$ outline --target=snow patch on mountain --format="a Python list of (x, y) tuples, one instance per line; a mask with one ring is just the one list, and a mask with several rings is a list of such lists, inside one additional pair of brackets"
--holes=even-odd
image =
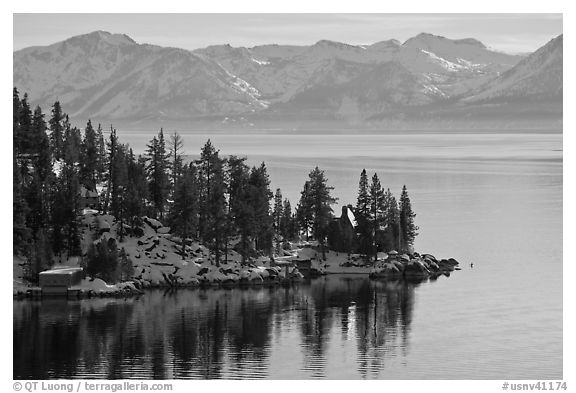
[(257, 64), (263, 66), (272, 64), (268, 61), (260, 60), (254, 59), (256, 58), (251, 58), (252, 61)]
[(467, 68), (471, 70), (481, 69), (487, 66), (487, 64), (478, 63), (474, 63), (470, 61), (458, 57), (457, 59), (458, 63), (464, 67), (465, 68)]
[(456, 72), (465, 68), (464, 66), (452, 62), (440, 57), (433, 53), (425, 50), (424, 49), (420, 49), (421, 52), (427, 55), (435, 62), (440, 65), (448, 71), (451, 72)]
[(442, 98), (446, 98), (450, 97), (436, 86), (431, 84), (424, 84), (422, 89), (421, 92), (428, 95), (437, 96)]
[(257, 104), (263, 108), (267, 108), (270, 104), (269, 102), (260, 98), (261, 94), (259, 90), (243, 79), (233, 74), (217, 62), (217, 63), (230, 79), (231, 85), (237, 91), (247, 95), (252, 99), (253, 103)]

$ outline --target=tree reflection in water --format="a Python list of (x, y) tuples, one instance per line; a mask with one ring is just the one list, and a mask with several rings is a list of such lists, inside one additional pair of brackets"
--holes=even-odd
[[(408, 349), (409, 334), (417, 282), (395, 281), (374, 281), (363, 277), (339, 275), (319, 278), (290, 288), (208, 289), (203, 290), (151, 291), (136, 299), (99, 299), (76, 301), (54, 300), (32, 301), (14, 301), (13, 325), (14, 329), (14, 379), (91, 378), (152, 378), (156, 379), (217, 378), (326, 378), (330, 362), (327, 353), (342, 343), (355, 344), (355, 362), (359, 377), (376, 378), (382, 374), (387, 359), (403, 355)], [(298, 356), (276, 353), (282, 340), (289, 340), (289, 348), (300, 348)], [(274, 368), (284, 370), (280, 375), (270, 371), (272, 359), (278, 363)]]

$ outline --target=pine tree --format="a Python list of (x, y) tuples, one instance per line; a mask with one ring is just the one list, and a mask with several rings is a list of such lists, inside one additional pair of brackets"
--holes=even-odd
[(273, 194), (269, 187), (270, 182), (266, 167), (263, 161), (259, 167), (253, 167), (250, 172), (249, 183), (250, 188), (249, 195), (249, 202), (254, 213), (254, 218), (255, 230), (254, 234), (256, 246), (256, 250), (263, 251), (267, 254), (271, 255), (274, 230), (273, 227), (273, 219), (270, 213), (270, 204)]
[(98, 124), (98, 127), (96, 131), (96, 146), (97, 154), (96, 167), (96, 171), (97, 175), (96, 176), (97, 182), (101, 182), (105, 180), (105, 176), (107, 159), (106, 145), (102, 129), (101, 124)]
[(64, 155), (65, 159), (60, 176), (60, 192), (64, 193), (65, 206), (62, 207), (62, 215), (66, 237), (67, 251), (69, 256), (78, 255), (81, 253), (80, 246), (80, 226), (77, 216), (79, 208), (79, 196), (80, 190), (79, 177), (79, 173), (77, 164), (79, 140), (79, 130), (75, 129), (71, 131), (67, 132), (67, 136), (64, 142)]
[(145, 204), (148, 186), (146, 176), (146, 171), (145, 166), (146, 162), (144, 158), (140, 156), (136, 159), (131, 148), (128, 153), (127, 170), (128, 185), (126, 190), (125, 205), (126, 216), (130, 219), (130, 226), (134, 228), (144, 213)]
[(80, 244), (80, 225), (78, 221), (79, 197), (80, 188), (76, 157), (74, 152), (76, 141), (71, 130), (67, 132), (68, 136), (64, 141), (64, 161), (60, 172), (55, 181), (52, 202), (52, 209), (53, 213), (52, 217), (53, 237), (52, 241), (54, 252), (61, 256), (63, 251), (67, 251), (68, 256), (78, 255), (81, 253)]
[(89, 119), (84, 132), (84, 138), (81, 145), (80, 174), (80, 183), (91, 190), (95, 190), (97, 181), (98, 180), (97, 169), (99, 157), (97, 135)]
[(215, 257), (216, 267), (220, 266), (221, 255), (224, 245), (227, 220), (226, 214), (227, 208), (225, 194), (226, 190), (224, 178), (223, 165), (222, 160), (218, 159), (212, 163), (212, 174), (209, 185), (206, 202), (206, 211), (203, 234)]
[(20, 153), (24, 154), (28, 154), (33, 146), (32, 142), (30, 140), (30, 133), (32, 126), (32, 114), (30, 106), (28, 102), (28, 96), (26, 92), (21, 101), (20, 107), (19, 120), (19, 132), (20, 136), (19, 141), (20, 145), (18, 146)]
[(250, 252), (249, 240), (254, 230), (254, 210), (250, 202), (249, 187), (248, 180), (250, 176), (250, 172), (248, 167), (245, 163), (246, 158), (242, 157), (230, 156), (227, 161), (229, 182), (228, 186), (229, 202), (229, 212), (228, 214), (232, 229), (232, 234), (236, 233), (240, 235), (240, 247), (239, 251), (242, 256), (244, 263)]
[(388, 232), (391, 236), (390, 248), (384, 251), (397, 250), (401, 250), (400, 240), (401, 242), (400, 221), (400, 214), (398, 204), (396, 199), (389, 189), (385, 193), (386, 208), (385, 211), (385, 221)]
[(21, 106), (21, 102), (18, 91), (15, 86), (13, 89), (13, 149), (15, 154), (20, 154), (22, 151), (22, 143), (23, 137), (22, 132), (20, 126), (20, 114), (22, 109)]
[(283, 214), (283, 200), (281, 190), (280, 188), (277, 188), (274, 197), (274, 204), (272, 216), (273, 218), (273, 227), (276, 235), (277, 243), (276, 247), (279, 249), (280, 243), (280, 236), (282, 236), (281, 231), (281, 221)]
[(127, 218), (126, 210), (127, 206), (127, 196), (129, 192), (128, 165), (129, 158), (126, 145), (118, 144), (112, 165), (113, 169), (113, 179), (111, 183), (112, 187), (111, 194), (111, 203), (110, 208), (111, 214), (115, 216), (116, 220), (119, 221), (118, 231), (120, 236), (119, 241), (123, 243), (125, 234), (125, 228), (124, 228)]
[(156, 138), (155, 136), (147, 146), (146, 157), (148, 162), (147, 171), (149, 182), (149, 193), (155, 209), (156, 216), (163, 220), (169, 190), (168, 163), (168, 157), (166, 153), (165, 143), (162, 128)]
[(326, 260), (325, 251), (325, 242), (329, 225), (333, 217), (333, 211), (331, 205), (337, 202), (337, 199), (332, 197), (330, 193), (334, 188), (327, 185), (327, 179), (322, 171), (317, 167), (309, 173), (309, 193), (311, 202), (312, 220), (312, 233), (321, 246), (323, 259)]
[(275, 193), (274, 196), (273, 219), (273, 223), (275, 231), (279, 234), (280, 232), (280, 222), (282, 217), (283, 209), (283, 202), (282, 193), (280, 188), (277, 188)]
[(165, 138), (164, 137), (163, 128), (161, 128), (158, 134), (158, 151), (159, 155), (158, 157), (161, 169), (161, 174), (162, 182), (161, 186), (163, 193), (164, 198), (161, 211), (159, 216), (163, 217), (164, 210), (167, 198), (170, 193), (170, 171), (169, 152), (167, 151)]
[(359, 235), (360, 245), (360, 252), (367, 256), (372, 248), (372, 228), (369, 221), (370, 211), (369, 186), (367, 174), (365, 169), (363, 169), (360, 175), (357, 202), (354, 214), (357, 221), (357, 231)]
[(195, 233), (198, 222), (198, 199), (199, 193), (196, 172), (196, 168), (192, 165), (188, 165), (183, 167), (179, 178), (176, 183), (176, 187), (174, 191), (174, 201), (169, 218), (170, 227), (174, 233), (182, 238), (182, 249), (181, 254), (183, 261), (186, 256), (186, 238), (190, 237)]
[(210, 140), (208, 140), (202, 148), (200, 155), (200, 159), (196, 161), (198, 171), (199, 189), (199, 205), (200, 209), (199, 216), (199, 234), (201, 239), (207, 239), (207, 231), (210, 230), (209, 224), (210, 218), (207, 216), (210, 214), (208, 205), (211, 198), (210, 194), (213, 188), (213, 184), (212, 183), (217, 174), (221, 174), (221, 181), (225, 180), (222, 171), (223, 162), (219, 157), (219, 152), (215, 149)]
[(405, 184), (402, 189), (400, 200), (400, 225), (402, 241), (401, 246), (402, 251), (409, 252), (413, 245), (415, 239), (418, 234), (417, 230), (420, 229), (414, 223), (414, 219), (416, 215), (412, 210), (411, 203)]
[(286, 198), (283, 203), (282, 211), (282, 215), (280, 221), (280, 233), (284, 239), (292, 239), (295, 235), (295, 222), (291, 207), (290, 201)]
[(28, 123), (22, 148), (26, 148), (25, 154), (19, 156), (21, 172), (19, 176), (23, 183), (22, 189), (26, 204), (29, 209), (27, 210), (26, 225), (31, 229), (34, 239), (41, 228), (46, 228), (48, 224), (48, 179), (51, 172), (51, 164), (50, 151), (46, 141), (46, 126), (41, 109), (37, 107), (32, 118), (25, 121)]
[(53, 153), (56, 160), (62, 159), (64, 154), (63, 148), (64, 144), (64, 123), (65, 117), (63, 112), (59, 101), (57, 101), (53, 104), (52, 111), (52, 115), (49, 121), (49, 127), (51, 131), (51, 135), (50, 136), (52, 148)]
[(68, 210), (66, 205), (67, 201), (65, 193), (65, 189), (60, 174), (57, 178), (53, 185), (53, 188), (50, 194), (51, 211), (52, 211), (51, 223), (52, 233), (51, 240), (53, 253), (61, 257), (62, 253), (65, 251), (66, 245), (66, 240), (65, 231), (67, 215)]
[(40, 107), (37, 107), (34, 112), (32, 122), (32, 127), (30, 139), (33, 145), (34, 158), (33, 163), (36, 171), (42, 182), (46, 181), (51, 171), (52, 166), (51, 163), (51, 153), (48, 136), (46, 133), (47, 128), (44, 119), (44, 115), (42, 112)]
[(26, 218), (29, 212), (29, 208), (25, 199), (24, 180), (23, 175), (27, 172), (22, 168), (26, 163), (21, 163), (22, 143), (23, 135), (21, 135), (20, 124), (21, 103), (18, 90), (14, 86), (13, 91), (13, 242), (14, 254), (25, 254), (28, 250), (28, 243), (31, 238), (31, 231), (26, 225)]
[(170, 167), (170, 177), (172, 189), (175, 190), (176, 184), (181, 172), (183, 164), (183, 159), (182, 155), (183, 147), (183, 142), (181, 137), (176, 131), (170, 135), (169, 147)]
[(377, 253), (376, 234), (381, 228), (384, 223), (385, 207), (385, 200), (383, 191), (377, 174), (375, 173), (372, 178), (368, 196), (369, 206), (369, 210), (368, 219), (371, 225), (372, 247), (373, 249), (374, 261), (377, 257)]
[(28, 243), (31, 238), (31, 231), (26, 225), (26, 217), (29, 213), (29, 209), (24, 196), (22, 180), (16, 158), (16, 154), (13, 154), (13, 246), (14, 254), (25, 254), (28, 250)]
[(76, 127), (72, 127), (69, 121), (68, 115), (66, 115), (64, 122), (64, 139), (62, 148), (63, 154), (63, 159), (69, 163), (80, 164), (80, 155), (81, 151), (82, 139), (80, 130)]
[(36, 215), (38, 227), (47, 227), (49, 219), (49, 185), (52, 175), (51, 154), (48, 137), (46, 133), (46, 125), (43, 114), (40, 107), (36, 107), (33, 115), (31, 129), (29, 133), (29, 140), (31, 144), (30, 152), (32, 156), (32, 162), (34, 169), (33, 182), (35, 186), (33, 191), (36, 195), (37, 202), (34, 214)]
[(108, 141), (107, 146), (107, 158), (106, 162), (108, 167), (106, 179), (107, 183), (105, 200), (104, 205), (104, 213), (106, 214), (110, 206), (110, 201), (111, 197), (115, 198), (115, 195), (111, 195), (112, 193), (113, 184), (115, 183), (115, 158), (117, 153), (118, 145), (118, 139), (116, 133), (116, 131), (111, 124), (109, 143)]
[(304, 184), (300, 199), (296, 211), (296, 218), (297, 224), (300, 230), (304, 232), (308, 241), (310, 229), (312, 225), (313, 219), (313, 215), (312, 206), (313, 202), (311, 198), (310, 182), (308, 179)]
[(369, 191), (367, 174), (365, 169), (363, 169), (360, 176), (359, 187), (355, 214), (356, 218), (362, 217), (367, 218), (369, 214), (370, 205), (369, 198)]

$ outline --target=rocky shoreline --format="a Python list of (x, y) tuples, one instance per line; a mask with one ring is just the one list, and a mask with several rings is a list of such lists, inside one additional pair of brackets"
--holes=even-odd
[(460, 270), (458, 261), (453, 258), (439, 260), (431, 254), (421, 254), (415, 253), (411, 255), (404, 254), (402, 255), (391, 253), (385, 259), (376, 262), (375, 266), (370, 271), (369, 278), (399, 278), (403, 277), (408, 278), (435, 278), (443, 275), (450, 276), (450, 273), (456, 270)]
[[(315, 242), (289, 243), (289, 248), (282, 250), (281, 255), (274, 258), (262, 255), (243, 260), (242, 256), (231, 245), (218, 266), (208, 248), (192, 239), (183, 240), (171, 234), (170, 229), (157, 220), (143, 216), (143, 225), (123, 242), (116, 242), (118, 249), (122, 248), (133, 265), (132, 280), (110, 285), (99, 278), (86, 277), (78, 284), (64, 290), (64, 296), (72, 299), (98, 297), (124, 297), (142, 295), (146, 289), (221, 288), (291, 286), (307, 278), (328, 274), (362, 274), (371, 279), (434, 278), (459, 270), (459, 263), (453, 258), (439, 260), (430, 254), (399, 254), (395, 251), (379, 253), (377, 261), (373, 263), (360, 254), (349, 254), (326, 250), (323, 257), (319, 245)], [(118, 225), (113, 216), (89, 213), (83, 216), (83, 250), (93, 243), (116, 241)], [(41, 288), (15, 280), (13, 291), (15, 298), (37, 298), (51, 296), (42, 292)], [(66, 267), (60, 264), (52, 269)]]
[[(163, 274), (164, 279), (152, 282), (141, 278), (113, 285), (107, 285), (100, 280), (88, 278), (84, 280), (88, 285), (70, 288), (66, 298), (71, 299), (84, 299), (110, 297), (117, 298), (124, 298), (143, 295), (149, 289), (196, 289), (219, 288), (226, 289), (237, 288), (291, 286), (305, 280), (304, 275), (295, 267), (287, 265), (283, 267), (246, 266), (240, 267), (234, 264), (230, 266), (212, 267), (212, 269), (204, 267), (197, 272), (197, 277), (186, 281), (176, 274)], [(369, 279), (410, 280), (435, 279), (442, 275), (449, 276), (454, 270), (460, 270), (459, 262), (452, 258), (439, 260), (431, 254), (398, 255), (393, 252), (379, 260), (370, 268), (366, 268)], [(41, 289), (37, 287), (15, 288), (14, 299), (31, 299), (51, 296), (41, 294)], [(348, 274), (320, 272), (312, 276), (331, 274)], [(101, 282), (100, 286), (89, 284), (94, 282)]]
[[(225, 266), (211, 270), (206, 268), (201, 269), (198, 273), (198, 277), (184, 282), (181, 276), (170, 274), (164, 274), (164, 280), (151, 282), (143, 279), (137, 279), (112, 285), (108, 285), (101, 280), (88, 278), (83, 280), (84, 285), (70, 288), (65, 297), (69, 299), (78, 299), (112, 297), (118, 298), (136, 296), (144, 294), (147, 289), (192, 289), (221, 288), (228, 289), (235, 288), (289, 286), (304, 280), (304, 276), (296, 268), (287, 266), (283, 269), (279, 267), (250, 267), (242, 270), (237, 268)], [(55, 296), (43, 294), (40, 287), (21, 287), (14, 290), (14, 298), (19, 299), (42, 298)], [(89, 285), (97, 281), (100, 285)]]

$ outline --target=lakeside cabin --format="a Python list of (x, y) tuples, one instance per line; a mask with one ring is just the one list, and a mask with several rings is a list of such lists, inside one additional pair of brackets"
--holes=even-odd
[(39, 283), (43, 295), (60, 295), (67, 296), (69, 288), (70, 288), (81, 283), (83, 276), (83, 269), (80, 267), (66, 267), (64, 268), (55, 269), (44, 271), (39, 273)]
[(86, 208), (95, 209), (99, 206), (100, 201), (99, 200), (99, 196), (97, 192), (88, 189), (82, 185), (79, 191), (79, 209), (81, 210)]

